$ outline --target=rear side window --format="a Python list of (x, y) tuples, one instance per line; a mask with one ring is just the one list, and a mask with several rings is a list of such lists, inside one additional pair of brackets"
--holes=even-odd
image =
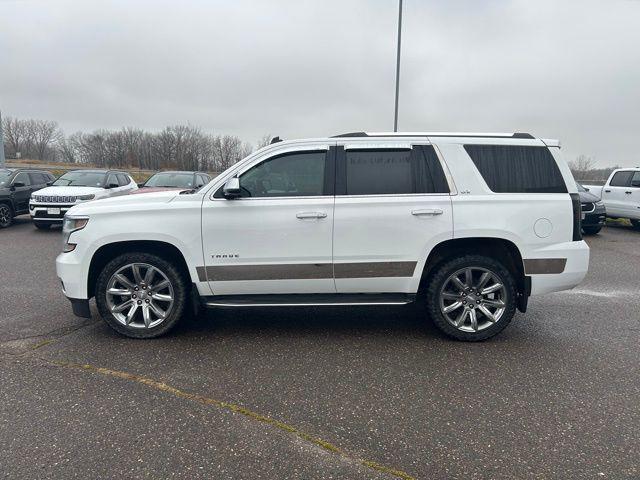
[(566, 193), (567, 189), (560, 171), (552, 155), (546, 147), (505, 145), (465, 145), (464, 148), (475, 164), (490, 189), (497, 193)]
[(127, 175), (123, 174), (117, 174), (117, 176), (119, 183), (120, 186), (125, 186), (129, 184), (130, 182), (130, 181)]
[(614, 186), (623, 187), (629, 186), (633, 172), (631, 171), (620, 171), (615, 173), (610, 182), (610, 186)]
[(631, 187), (638, 188), (640, 188), (640, 171), (635, 171), (631, 180)]
[(346, 195), (414, 194), (423, 193), (449, 193), (448, 185), (438, 158), (432, 146), (419, 146), (404, 150), (385, 149), (375, 150), (346, 150), (345, 154), (346, 164)]

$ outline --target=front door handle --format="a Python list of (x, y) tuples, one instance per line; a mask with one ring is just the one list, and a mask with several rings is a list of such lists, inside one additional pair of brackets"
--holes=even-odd
[(607, 193), (610, 193), (612, 191), (608, 189), (603, 190)]
[(416, 209), (418, 210), (413, 210), (412, 209), (411, 214), (415, 216), (434, 216), (443, 214), (443, 210), (439, 209)]
[(625, 191), (625, 194), (632, 194), (632, 191)]
[(323, 212), (300, 212), (296, 214), (296, 218), (301, 219), (317, 219), (326, 218), (327, 214)]

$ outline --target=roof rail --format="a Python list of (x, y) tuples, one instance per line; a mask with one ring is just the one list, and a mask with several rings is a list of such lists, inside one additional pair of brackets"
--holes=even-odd
[(373, 132), (369, 133), (365, 132), (351, 132), (337, 135), (330, 138), (367, 137), (386, 137), (390, 136), (399, 137), (461, 137), (484, 138), (507, 138), (530, 139), (534, 139), (535, 137), (528, 133), (523, 132), (507, 133), (469, 133), (447, 132), (408, 132), (404, 133), (400, 132)]

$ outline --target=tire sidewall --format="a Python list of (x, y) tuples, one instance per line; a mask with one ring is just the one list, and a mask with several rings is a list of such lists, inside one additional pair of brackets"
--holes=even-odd
[(5, 203), (0, 203), (0, 208), (7, 208), (9, 212), (9, 218), (7, 222), (5, 223), (0, 223), (0, 228), (6, 228), (12, 225), (13, 221), (14, 212), (12, 208), (9, 204)]
[[(443, 333), (455, 339), (465, 341), (479, 341), (488, 339), (496, 335), (509, 325), (515, 313), (516, 307), (516, 287), (514, 278), (510, 271), (499, 262), (489, 257), (478, 255), (469, 255), (446, 261), (436, 268), (434, 273), (429, 280), (426, 293), (427, 310), (433, 322)], [(494, 325), (477, 332), (469, 332), (461, 331), (451, 324), (440, 310), (440, 292), (448, 278), (454, 273), (468, 267), (477, 267), (489, 270), (501, 279), (506, 291), (505, 310), (500, 319)]]
[[(165, 334), (179, 322), (184, 313), (188, 297), (188, 283), (175, 265), (161, 257), (146, 253), (127, 253), (119, 256), (107, 263), (100, 273), (97, 279), (95, 295), (97, 308), (104, 321), (115, 331), (128, 337), (144, 339), (157, 337)], [(128, 327), (119, 322), (112, 314), (107, 304), (106, 295), (107, 284), (114, 273), (124, 266), (132, 263), (144, 263), (149, 264), (159, 269), (165, 274), (172, 285), (174, 293), (174, 303), (171, 312), (163, 322), (152, 328), (148, 329)]]

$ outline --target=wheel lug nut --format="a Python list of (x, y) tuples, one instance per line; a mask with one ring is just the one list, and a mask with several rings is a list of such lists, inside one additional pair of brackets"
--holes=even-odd
[(139, 299), (137, 302), (138, 305), (141, 305), (142, 303), (141, 299), (140, 301)]
[(136, 299), (134, 298), (136, 298), (138, 297), (134, 294), (133, 293), (132, 298)]
[(150, 300), (148, 299), (145, 300), (146, 303), (150, 303)]

